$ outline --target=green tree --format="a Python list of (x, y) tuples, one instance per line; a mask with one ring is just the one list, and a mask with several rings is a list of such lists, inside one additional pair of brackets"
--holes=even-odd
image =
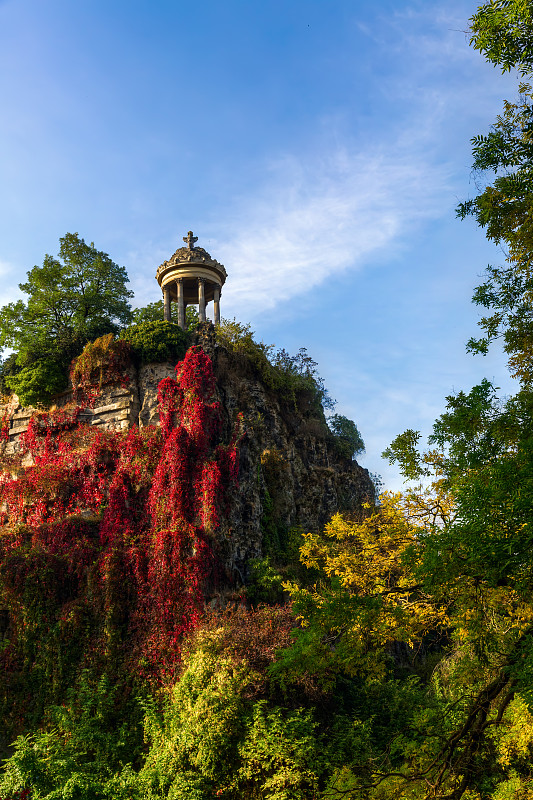
[(335, 438), (336, 447), (339, 453), (345, 457), (351, 459), (365, 450), (364, 442), (356, 425), (353, 421), (342, 415), (334, 414), (328, 420), (329, 427)]
[(523, 75), (531, 72), (533, 65), (533, 7), (530, 0), (491, 0), (480, 6), (470, 20), (471, 45), (485, 55), (486, 59), (494, 64), (499, 65), (504, 72), (515, 68)]
[(60, 241), (59, 259), (46, 254), (42, 266), (36, 266), (27, 273), (27, 282), (20, 284), (20, 289), (27, 295), (27, 299), (8, 304), (0, 310), (0, 348), (13, 348), (16, 353), (17, 374), (6, 376), (6, 385), (20, 395), (21, 402), (45, 401), (66, 385), (68, 368), (72, 358), (80, 353), (86, 343), (108, 333), (116, 333), (131, 320), (129, 301), (133, 293), (126, 288), (128, 280), (126, 270), (113, 262), (107, 254), (88, 244), (76, 234), (67, 233)]
[[(473, 137), (474, 172), (479, 183), (485, 184), (476, 197), (459, 205), (458, 216), (473, 216), (491, 241), (504, 246), (506, 265), (488, 268), (484, 282), (475, 292), (473, 301), (489, 312), (479, 321), (484, 335), (467, 343), (472, 352), (486, 353), (492, 341), (501, 340), (512, 372), (522, 386), (513, 398), (499, 399), (496, 388), (486, 379), (469, 391), (448, 397), (446, 410), (435, 423), (427, 452), (418, 452), (419, 433), (410, 430), (398, 436), (383, 455), (400, 464), (407, 479), (430, 479), (437, 512), (444, 497), (449, 511), (416, 537), (418, 550), (412, 576), (428, 595), (449, 610), (452, 635), (449, 649), (438, 668), (432, 690), (443, 701), (440, 724), (435, 719), (426, 731), (428, 743), (440, 737), (441, 745), (430, 747), (431, 757), (410, 757), (398, 774), (396, 791), (388, 778), (385, 796), (376, 791), (376, 797), (409, 796), (407, 786), (425, 782), (429, 788), (415, 797), (490, 798), (532, 797), (531, 740), (520, 731), (528, 729), (533, 687), (533, 553), (533, 440), (533, 226), (533, 91), (529, 82), (520, 84), (517, 102), (507, 103), (487, 135)], [(493, 0), (481, 6), (471, 20), (472, 45), (503, 71), (516, 69), (524, 80), (533, 72), (533, 4), (527, 0)], [(406, 495), (413, 501), (422, 490), (410, 489)]]
[(491, 266), (487, 268), (485, 281), (476, 289), (473, 299), (485, 312), (479, 323), (484, 335), (467, 343), (471, 351), (485, 354), (493, 341), (501, 339), (513, 375), (529, 386), (533, 380), (532, 362), (533, 346), (533, 94), (530, 84), (521, 84), (521, 99), (515, 103), (505, 103), (504, 110), (487, 136), (478, 136), (473, 139), (474, 172), (480, 180), (492, 175), (493, 179), (478, 196), (458, 205), (458, 215), (462, 218), (472, 215), (485, 230), (487, 238), (505, 249), (507, 257), (505, 266)]
[[(496, 757), (493, 751), (507, 741), (510, 751), (519, 750), (519, 729), (509, 732), (515, 712), (526, 721), (533, 694), (533, 526), (533, 443), (530, 436), (533, 425), (533, 394), (525, 388), (504, 402), (498, 398), (494, 387), (486, 380), (467, 393), (463, 391), (447, 398), (447, 409), (435, 423), (428, 451), (415, 454), (417, 439), (411, 430), (396, 438), (388, 452), (402, 467), (405, 476), (431, 478), (431, 485), (425, 496), (434, 496), (433, 509), (427, 508), (425, 530), (418, 531), (415, 548), (408, 556), (415, 584), (437, 604), (449, 610), (449, 631), (454, 631), (430, 689), (440, 699), (442, 723), (433, 719), (425, 731), (429, 742), (440, 736), (442, 747), (432, 747), (430, 760), (418, 759), (402, 770), (408, 780), (433, 783), (432, 793), (420, 797), (480, 798), (528, 797), (525, 788), (533, 777), (528, 764), (515, 762), (510, 772), (502, 768), (503, 756)], [(420, 519), (423, 506), (421, 488), (407, 490), (404, 503), (413, 519)], [(496, 787), (510, 787), (515, 779), (517, 793), (496, 793)], [(392, 793), (386, 797), (402, 796), (400, 782), (397, 795)]]
[(473, 301), (487, 312), (480, 321), (483, 337), (469, 340), (468, 347), (472, 352), (486, 353), (493, 340), (500, 339), (508, 356), (511, 373), (526, 385), (533, 383), (533, 90), (529, 81), (533, 68), (533, 4), (528, 0), (492, 0), (480, 7), (471, 20), (471, 44), (503, 71), (516, 69), (524, 80), (519, 87), (519, 99), (515, 102), (505, 102), (503, 111), (487, 134), (472, 138), (474, 160), (473, 169), (478, 184), (487, 183), (478, 195), (460, 204), (457, 210), (459, 217), (473, 216), (491, 241), (502, 246), (507, 253), (506, 266), (488, 266), (485, 282), (476, 289)]

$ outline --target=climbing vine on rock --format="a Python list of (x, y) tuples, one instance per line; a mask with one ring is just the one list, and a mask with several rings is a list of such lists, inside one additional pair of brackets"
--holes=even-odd
[[(2, 457), (0, 481), (0, 607), (9, 613), (8, 637), (0, 653), (0, 670), (7, 676), (5, 691), (0, 691), (0, 710), (19, 719), (22, 711), (8, 708), (9, 685), (20, 679), (21, 673), (34, 675), (44, 704), (59, 699), (61, 687), (81, 669), (97, 665), (160, 682), (172, 679), (179, 662), (182, 636), (197, 625), (216, 565), (217, 535), (227, 511), (228, 494), (237, 481), (240, 419), (229, 444), (220, 444), (221, 409), (217, 399), (211, 361), (201, 348), (191, 348), (176, 368), (176, 379), (166, 378), (159, 387), (161, 427), (133, 428), (129, 431), (103, 430), (84, 424), (79, 405), (33, 417), (16, 456)], [(87, 367), (85, 377), (92, 380), (94, 370)]]
[(122, 339), (115, 339), (113, 334), (109, 333), (86, 345), (82, 353), (73, 362), (70, 372), (70, 378), (76, 399), (87, 404), (92, 404), (105, 384), (116, 383), (126, 386), (128, 382), (127, 368), (132, 364), (132, 348), (130, 344)]

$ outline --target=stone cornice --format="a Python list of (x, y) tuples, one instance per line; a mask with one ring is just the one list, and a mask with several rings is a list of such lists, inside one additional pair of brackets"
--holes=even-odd
[(219, 275), (222, 285), (227, 277), (227, 273), (223, 265), (211, 257), (207, 251), (200, 247), (195, 247), (190, 249), (187, 247), (182, 247), (177, 249), (171, 258), (161, 264), (158, 268), (156, 274), (156, 278), (161, 286), (164, 275), (170, 270), (174, 271), (182, 266), (186, 269), (188, 274), (190, 274), (190, 268), (196, 265), (202, 269), (212, 270)]

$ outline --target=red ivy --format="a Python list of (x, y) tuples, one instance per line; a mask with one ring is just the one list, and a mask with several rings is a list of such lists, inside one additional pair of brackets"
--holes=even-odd
[[(80, 406), (34, 416), (24, 437), (18, 465), (6, 461), (0, 479), (0, 506), (5, 533), (0, 548), (0, 568), (15, 597), (18, 586), (27, 585), (35, 559), (9, 559), (29, 547), (40, 553), (51, 570), (62, 568), (78, 586), (84, 601), (102, 621), (101, 633), (87, 646), (104, 647), (109, 631), (118, 626), (131, 664), (148, 675), (171, 676), (178, 663), (182, 636), (198, 624), (208, 580), (213, 571), (215, 535), (228, 511), (229, 490), (238, 482), (238, 451), (242, 422), (240, 418), (228, 446), (219, 444), (222, 415), (216, 396), (212, 362), (200, 347), (191, 348), (176, 368), (176, 379), (167, 378), (159, 384), (160, 426), (126, 431), (103, 431), (79, 422)], [(68, 605), (56, 611), (61, 620), (73, 619)], [(19, 639), (24, 637), (23, 619), (27, 619), (28, 609), (19, 615)], [(16, 568), (16, 579), (4, 574)]]

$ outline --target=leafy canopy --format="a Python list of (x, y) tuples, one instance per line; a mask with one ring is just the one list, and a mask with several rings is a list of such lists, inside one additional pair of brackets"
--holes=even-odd
[(532, 6), (530, 0), (491, 0), (480, 6), (470, 20), (471, 37), (470, 42), (473, 47), (483, 53), (488, 61), (500, 66), (503, 72), (516, 69), (523, 75), (529, 73), (533, 67), (533, 19)]
[(148, 363), (168, 361), (176, 362), (183, 359), (189, 343), (189, 335), (173, 322), (158, 320), (156, 321), (146, 321), (130, 326), (121, 334), (121, 338), (130, 343), (136, 360), (140, 363)]
[(364, 442), (356, 425), (353, 421), (342, 415), (334, 414), (328, 420), (329, 427), (335, 438), (336, 448), (341, 455), (349, 459), (353, 459), (357, 455), (365, 451), (365, 447)]
[[(16, 353), (17, 374), (6, 376), (6, 383), (11, 389), (20, 394), (22, 402), (33, 402), (47, 398), (66, 384), (66, 372), (72, 358), (80, 353), (86, 343), (108, 333), (116, 333), (130, 321), (131, 313), (129, 301), (133, 293), (126, 288), (128, 278), (125, 268), (114, 263), (107, 254), (86, 243), (77, 233), (67, 233), (60, 241), (59, 258), (46, 255), (42, 266), (36, 266), (27, 273), (27, 280), (19, 286), (28, 299), (9, 303), (0, 310), (0, 348), (12, 348)], [(59, 374), (65, 373), (63, 380)]]
[(484, 335), (467, 343), (469, 351), (486, 354), (492, 341), (500, 339), (508, 356), (511, 374), (526, 385), (531, 385), (533, 378), (532, 360), (533, 350), (533, 167), (533, 91), (530, 81), (533, 65), (533, 6), (530, 0), (493, 0), (481, 6), (471, 19), (472, 45), (503, 71), (516, 69), (522, 78), (516, 102), (505, 101), (503, 111), (488, 133), (473, 137), (473, 171), (478, 184), (487, 183), (477, 196), (459, 204), (457, 211), (459, 217), (473, 216), (491, 241), (502, 246), (506, 252), (507, 264), (502, 267), (488, 266), (484, 283), (477, 288), (473, 298), (484, 314), (479, 323)]

